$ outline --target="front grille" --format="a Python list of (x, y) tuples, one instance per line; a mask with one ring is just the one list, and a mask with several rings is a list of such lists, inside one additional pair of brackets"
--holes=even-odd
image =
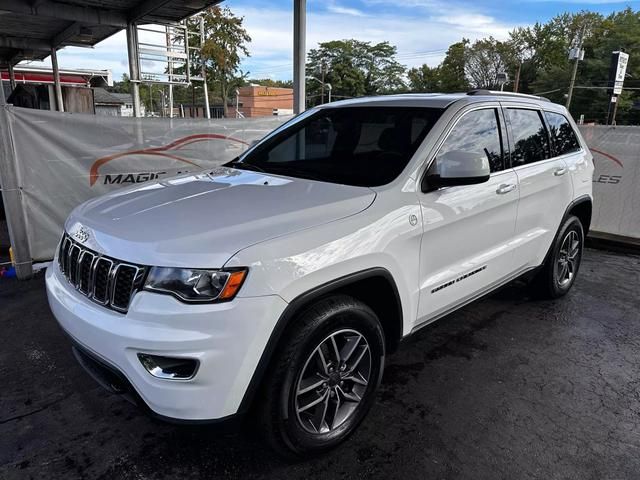
[(147, 271), (146, 267), (127, 263), (105, 256), (86, 248), (65, 234), (60, 244), (58, 255), (58, 260), (61, 271), (67, 279), (79, 292), (95, 302), (109, 308), (123, 313), (127, 312), (132, 297), (142, 286)]

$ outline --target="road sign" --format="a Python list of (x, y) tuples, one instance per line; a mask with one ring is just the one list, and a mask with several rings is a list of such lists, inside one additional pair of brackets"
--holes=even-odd
[(614, 95), (618, 95), (622, 93), (623, 86), (629, 59), (629, 54), (619, 51), (614, 51), (612, 55), (609, 80), (611, 88), (610, 93)]

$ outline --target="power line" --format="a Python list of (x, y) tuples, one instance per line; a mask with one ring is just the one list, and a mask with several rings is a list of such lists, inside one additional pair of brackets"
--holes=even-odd
[[(447, 49), (438, 49), (434, 50), (420, 51), (395, 54), (394, 59), (399, 60), (409, 60), (433, 56), (438, 56), (446, 53)], [(293, 63), (287, 64), (275, 65), (271, 67), (260, 67), (255, 70), (250, 70), (249, 73), (253, 75), (257, 74), (278, 73), (293, 68)]]

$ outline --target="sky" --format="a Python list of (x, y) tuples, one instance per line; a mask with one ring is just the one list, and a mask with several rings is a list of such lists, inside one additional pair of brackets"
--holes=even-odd
[[(425, 64), (435, 66), (441, 62), (448, 46), (464, 37), (473, 40), (491, 35), (498, 39), (506, 39), (509, 31), (518, 26), (531, 25), (537, 21), (543, 22), (562, 12), (575, 12), (586, 9), (606, 14), (631, 6), (635, 9), (640, 9), (640, 0), (619, 1), (615, 0), (514, 0), (510, 1), (468, 0), (307, 0), (307, 50), (316, 47), (319, 42), (350, 38), (374, 42), (388, 41), (398, 48), (397, 60), (409, 67)], [(292, 0), (227, 0), (222, 4), (229, 7), (236, 15), (244, 17), (245, 26), (253, 41), (249, 44), (250, 57), (243, 59), (241, 70), (250, 73), (249, 78), (292, 79)], [(112, 69), (114, 79), (118, 79), (128, 70), (125, 32), (121, 32), (100, 43), (92, 50), (68, 47), (58, 53), (60, 68)]]

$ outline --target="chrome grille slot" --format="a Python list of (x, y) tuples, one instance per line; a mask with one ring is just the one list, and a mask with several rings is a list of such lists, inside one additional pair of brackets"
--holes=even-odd
[(80, 247), (77, 245), (72, 245), (69, 251), (68, 256), (68, 272), (67, 277), (70, 282), (76, 287), (78, 283), (77, 272), (78, 274), (78, 266), (79, 258), (81, 251)]
[(71, 244), (68, 238), (65, 236), (61, 242), (60, 246), (60, 250), (58, 259), (60, 267), (64, 274), (67, 270), (67, 264), (68, 252)]
[(146, 267), (122, 262), (99, 254), (83, 246), (65, 234), (60, 244), (58, 259), (60, 270), (70, 283), (82, 294), (93, 301), (113, 310), (123, 313), (127, 311), (132, 297), (141, 288), (147, 271)]
[(135, 266), (124, 264), (119, 264), (116, 269), (113, 278), (114, 286), (113, 284), (111, 303), (112, 307), (117, 310), (127, 310), (129, 303), (135, 284), (136, 278), (138, 274), (139, 268)]
[(79, 260), (78, 273), (78, 288), (83, 294), (88, 295), (91, 291), (92, 270), (92, 266), (95, 259), (96, 255), (87, 250), (82, 252)]
[(96, 266), (94, 276), (94, 280), (93, 297), (98, 303), (105, 304), (109, 301), (109, 285), (110, 273), (113, 266), (113, 262), (106, 258), (99, 258), (96, 262)]

